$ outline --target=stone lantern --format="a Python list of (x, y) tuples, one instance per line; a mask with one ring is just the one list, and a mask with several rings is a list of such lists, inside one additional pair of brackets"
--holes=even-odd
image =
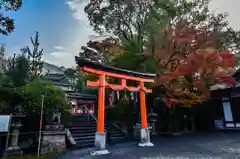
[(22, 125), (21, 123), (22, 119), (26, 116), (21, 114), (21, 109), (20, 105), (18, 105), (14, 108), (14, 112), (12, 116), (10, 128), (10, 143), (6, 151), (8, 156), (15, 155), (23, 155), (23, 151), (21, 149), (18, 145), (19, 131), (19, 130)]
[(154, 113), (152, 108), (151, 111), (148, 115), (148, 119), (151, 124), (152, 128), (152, 135), (156, 135), (157, 134), (156, 129), (156, 123), (158, 116), (158, 114)]

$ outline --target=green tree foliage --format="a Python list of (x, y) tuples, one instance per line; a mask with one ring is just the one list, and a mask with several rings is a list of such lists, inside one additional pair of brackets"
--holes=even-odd
[(70, 82), (76, 91), (82, 91), (83, 89), (83, 73), (78, 71), (76, 67), (76, 69), (73, 68), (69, 68), (65, 70), (64, 73), (64, 74)]
[(75, 89), (76, 87), (76, 90), (81, 92), (84, 91), (85, 87), (84, 86), (85, 82), (84, 84), (84, 77), (83, 72), (78, 72), (77, 75)]
[(40, 45), (39, 40), (39, 34), (40, 33), (36, 32), (35, 38), (31, 37), (30, 38), (32, 44), (32, 48), (31, 50), (29, 46), (26, 46), (23, 48), (21, 50), (22, 53), (28, 56), (30, 68), (30, 72), (31, 72), (33, 78), (40, 75), (42, 71), (43, 63), (42, 56), (43, 58), (43, 49), (40, 49), (39, 46)]
[(41, 72), (43, 64), (42, 57), (43, 53), (43, 49), (39, 50), (38, 47), (39, 47), (38, 32), (36, 34), (35, 41), (31, 36), (31, 41), (33, 45), (33, 50), (32, 52), (28, 46), (27, 46), (22, 49), (21, 48), (22, 53), (23, 54), (19, 55), (14, 54), (13, 57), (10, 57), (6, 66), (3, 66), (4, 70), (4, 72), (1, 76), (0, 84), (3, 86), (12, 87), (19, 87), (25, 84), (30, 80), (37, 76), (39, 76), (39, 72)]
[(76, 76), (76, 70), (72, 68), (67, 68), (64, 72), (65, 76), (69, 78), (73, 78), (73, 80)]
[[(240, 35), (239, 31), (234, 31), (228, 24), (227, 19), (226, 21), (227, 14), (215, 14), (209, 11), (208, 7), (210, 0), (191, 1), (187, 0), (168, 0), (164, 1), (160, 0), (110, 0), (103, 1), (101, 0), (90, 0), (89, 4), (85, 7), (85, 11), (88, 15), (89, 20), (95, 31), (101, 34), (107, 33), (119, 37), (124, 48), (124, 53), (120, 59), (116, 62), (118, 67), (129, 67), (130, 69), (146, 71), (152, 72), (158, 62), (156, 62), (154, 57), (150, 58), (143, 57), (138, 53), (142, 53), (146, 47), (153, 53), (154, 55), (160, 45), (165, 45), (164, 42), (166, 37), (162, 34), (161, 30), (165, 28), (175, 28), (179, 29), (191, 25), (207, 28), (205, 30), (210, 30), (219, 38), (218, 46), (221, 50), (225, 49), (234, 52), (238, 55), (240, 48)], [(141, 63), (141, 67), (139, 67), (139, 63)], [(125, 59), (129, 59), (126, 62)]]
[(1, 87), (6, 86), (8, 86), (10, 82), (9, 83), (10, 80), (8, 76), (7, 77), (5, 73), (1, 73), (0, 76), (0, 85)]
[(12, 32), (14, 31), (15, 25), (14, 20), (12, 19), (8, 16), (4, 16), (3, 12), (1, 11), (17, 11), (22, 5), (22, 0), (0, 0), (0, 11), (1, 9), (0, 18), (0, 34), (7, 35)]
[(33, 49), (32, 50), (27, 46), (22, 49), (22, 55), (15, 55), (9, 59), (7, 64), (4, 68), (4, 72), (0, 74), (0, 109), (4, 109), (4, 111), (8, 113), (13, 111), (13, 107), (17, 105), (21, 105), (23, 112), (27, 115), (37, 115), (39, 118), (41, 103), (41, 95), (44, 95), (44, 117), (48, 118), (52, 115), (54, 105), (59, 105), (62, 113), (63, 120), (66, 121), (67, 117), (70, 115), (69, 110), (71, 108), (66, 99), (63, 91), (55, 87), (50, 83), (42, 79), (39, 75), (39, 70), (41, 73), (42, 65), (42, 59), (43, 49), (39, 50), (39, 37), (37, 31), (35, 38), (31, 37), (31, 41), (33, 45)]
[(0, 87), (0, 107), (1, 111), (0, 112), (8, 113), (13, 111), (14, 106), (15, 106), (21, 102), (21, 96), (18, 94), (17, 89), (13, 88), (5, 87)]
[(27, 58), (23, 55), (15, 55), (14, 53), (14, 56), (8, 59), (8, 64), (4, 67), (5, 71), (3, 75), (2, 73), (2, 83), (0, 83), (4, 86), (13, 87), (19, 87), (27, 83), (29, 79), (29, 62)]
[(23, 99), (21, 104), (24, 112), (28, 114), (34, 113), (39, 115), (41, 108), (41, 95), (44, 95), (44, 113), (47, 118), (51, 117), (53, 110), (53, 106), (55, 105), (59, 105), (60, 107), (60, 111), (65, 114), (68, 114), (69, 109), (71, 109), (71, 108), (66, 99), (64, 92), (60, 89), (55, 87), (50, 83), (39, 78), (35, 78), (34, 80), (21, 87), (19, 90), (19, 93)]
[(76, 82), (75, 82), (77, 78), (77, 74), (76, 76), (77, 72), (75, 69), (71, 68), (67, 68), (64, 72), (64, 74), (73, 86), (77, 85), (76, 84)]
[(88, 15), (89, 20), (91, 25), (93, 26), (95, 31), (101, 34), (108, 33), (119, 37), (122, 41), (126, 41), (132, 45), (138, 53), (141, 52), (143, 44), (143, 37), (145, 29), (144, 28), (145, 23), (149, 10), (148, 6), (153, 2), (150, 0), (132, 0), (128, 1), (124, 0), (125, 1), (115, 0), (111, 1), (109, 0), (105, 1), (99, 0), (90, 0), (89, 4), (85, 7), (85, 11)]

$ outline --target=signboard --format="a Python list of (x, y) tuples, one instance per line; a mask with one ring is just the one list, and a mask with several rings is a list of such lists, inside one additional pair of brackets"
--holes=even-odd
[(225, 120), (227, 122), (233, 122), (233, 118), (231, 108), (230, 102), (223, 102), (223, 108)]
[(0, 132), (8, 132), (9, 123), (10, 117), (10, 115), (0, 115)]

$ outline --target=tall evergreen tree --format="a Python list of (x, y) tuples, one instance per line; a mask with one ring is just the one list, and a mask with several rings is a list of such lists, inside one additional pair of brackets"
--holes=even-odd
[(31, 73), (33, 78), (40, 75), (42, 71), (43, 63), (42, 56), (43, 58), (43, 49), (40, 49), (39, 46), (40, 45), (39, 40), (39, 34), (37, 31), (34, 39), (32, 36), (30, 39), (33, 47), (31, 50), (29, 46), (26, 46), (23, 48), (21, 50), (22, 53), (28, 56), (30, 67), (30, 73)]

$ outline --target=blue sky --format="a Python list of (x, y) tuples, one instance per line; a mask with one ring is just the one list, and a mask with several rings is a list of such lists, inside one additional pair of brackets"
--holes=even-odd
[(80, 47), (86, 43), (88, 39), (89, 35), (93, 35), (93, 32), (84, 13), (83, 9), (87, 1), (83, 2), (79, 0), (75, 1), (65, 0), (23, 0), (23, 5), (21, 9), (16, 12), (8, 13), (16, 22), (16, 27), (15, 31), (8, 36), (0, 36), (0, 42), (6, 44), (9, 56), (13, 54), (14, 52), (19, 53), (20, 48), (26, 45), (30, 45), (30, 36), (34, 36), (36, 31), (39, 31), (40, 39), (40, 45), (44, 50), (44, 60), (56, 64), (60, 65), (62, 64), (69, 67), (74, 63), (73, 58), (76, 53), (80, 51)]
[[(63, 65), (69, 67), (75, 65), (74, 61), (74, 57), (80, 50), (81, 46), (85, 44), (94, 33), (89, 25), (89, 21), (88, 21), (83, 9), (88, 2), (88, 0), (23, 0), (23, 5), (21, 9), (16, 12), (8, 13), (11, 17), (15, 19), (16, 23), (16, 27), (15, 31), (8, 36), (0, 35), (0, 43), (5, 43), (8, 47), (7, 46), (9, 56), (13, 54), (14, 52), (19, 53), (20, 48), (26, 45), (30, 45), (30, 36), (34, 36), (36, 31), (39, 31), (40, 37), (40, 45), (44, 50), (44, 60), (53, 64), (59, 65)], [(240, 22), (238, 18), (240, 14), (240, 0), (214, 0), (211, 4), (210, 8), (217, 9), (217, 12), (229, 12), (229, 17), (230, 25), (237, 29), (240, 29)]]

